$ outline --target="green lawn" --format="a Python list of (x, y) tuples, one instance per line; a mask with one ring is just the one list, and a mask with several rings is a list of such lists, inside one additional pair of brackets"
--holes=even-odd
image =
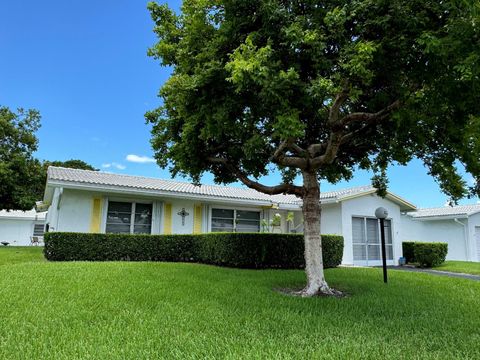
[(480, 275), (480, 262), (453, 261), (446, 261), (445, 263), (439, 266), (434, 268), (436, 270), (456, 272), (476, 275)]
[(20, 247), (9, 246), (5, 247), (1, 246), (0, 249), (0, 266), (5, 265), (10, 265), (19, 263), (34, 262), (44, 262), (45, 260), (42, 253), (43, 247), (30, 246)]
[[(221, 268), (204, 265), (175, 263), (88, 263), (82, 262), (62, 263), (32, 262), (30, 258), (27, 262), (0, 266), (0, 288), (3, 309), (0, 313), (0, 359), (140, 359), (173, 358), (183, 359), (216, 358), (242, 359), (291, 358), (303, 359), (322, 358), (403, 359), (480, 358), (480, 282), (391, 270), (388, 285), (382, 284), (381, 269), (327, 269), (327, 278), (332, 285), (351, 294), (346, 298), (318, 298), (304, 299), (278, 294), (272, 288), (301, 286), (304, 281), (304, 272), (272, 270), (260, 271)], [(10, 249), (1, 248), (0, 258), (11, 257)]]

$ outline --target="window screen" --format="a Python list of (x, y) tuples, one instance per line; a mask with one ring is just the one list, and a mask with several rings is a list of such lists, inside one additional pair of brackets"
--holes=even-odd
[(151, 234), (152, 214), (152, 204), (143, 204), (135, 203), (135, 210), (134, 233), (137, 234)]
[[(381, 251), (380, 228), (378, 219), (361, 217), (352, 217), (352, 232), (353, 252), (354, 260), (365, 261), (371, 260), (374, 261), (382, 260)], [(392, 239), (391, 220), (385, 220), (385, 228), (386, 256), (388, 260), (393, 260), (393, 248)]]
[(108, 203), (108, 209), (106, 225), (106, 233), (121, 233), (128, 234), (130, 233), (132, 209), (132, 203), (126, 202), (112, 202), (114, 201)]
[(246, 211), (236, 210), (236, 232), (260, 232), (260, 213), (253, 211)]
[(211, 232), (234, 232), (234, 210), (224, 209), (212, 209), (212, 215)]
[(216, 209), (212, 209), (211, 232), (260, 232), (260, 212), (253, 211), (226, 209)]

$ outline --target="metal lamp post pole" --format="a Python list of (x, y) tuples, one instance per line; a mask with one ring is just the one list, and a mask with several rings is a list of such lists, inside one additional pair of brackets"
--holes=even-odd
[(383, 273), (384, 283), (387, 283), (388, 280), (387, 275), (387, 271), (386, 254), (385, 235), (384, 223), (384, 219), (382, 217), (380, 220), (381, 245), (382, 247), (382, 257)]
[(387, 216), (388, 216), (388, 212), (385, 208), (381, 207), (377, 208), (375, 212), (375, 216), (380, 220), (380, 227), (381, 243), (382, 259), (383, 273), (384, 283), (388, 283), (387, 270), (386, 254), (385, 235), (384, 221)]

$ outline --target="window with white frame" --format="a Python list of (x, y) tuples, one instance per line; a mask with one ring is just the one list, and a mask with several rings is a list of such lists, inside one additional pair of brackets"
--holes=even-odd
[[(381, 252), (380, 229), (379, 221), (375, 218), (357, 217), (352, 217), (352, 239), (354, 260), (361, 261), (372, 261), (381, 260)], [(393, 259), (393, 250), (392, 237), (391, 220), (384, 220), (385, 228), (386, 257), (389, 261)]]
[(132, 202), (121, 202), (109, 201), (106, 224), (106, 233), (142, 234), (151, 234), (152, 214), (152, 204), (147, 204)]
[(260, 212), (256, 211), (239, 210), (231, 209), (226, 209), (212, 208), (211, 229), (212, 232), (260, 232)]

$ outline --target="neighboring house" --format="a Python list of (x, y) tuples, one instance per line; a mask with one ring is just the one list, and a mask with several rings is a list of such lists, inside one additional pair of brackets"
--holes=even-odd
[(405, 213), (402, 217), (401, 226), (403, 230), (402, 237), (402, 241), (448, 242), (448, 249), (447, 260), (455, 260), (480, 261), (480, 204), (474, 205), (454, 206), (452, 207), (448, 206), (437, 208), (418, 209), (417, 211)]
[(38, 213), (34, 210), (26, 211), (10, 211), (0, 210), (0, 242), (6, 242), (10, 245), (23, 246), (30, 245), (33, 236), (42, 237), (44, 233), (46, 212)]

